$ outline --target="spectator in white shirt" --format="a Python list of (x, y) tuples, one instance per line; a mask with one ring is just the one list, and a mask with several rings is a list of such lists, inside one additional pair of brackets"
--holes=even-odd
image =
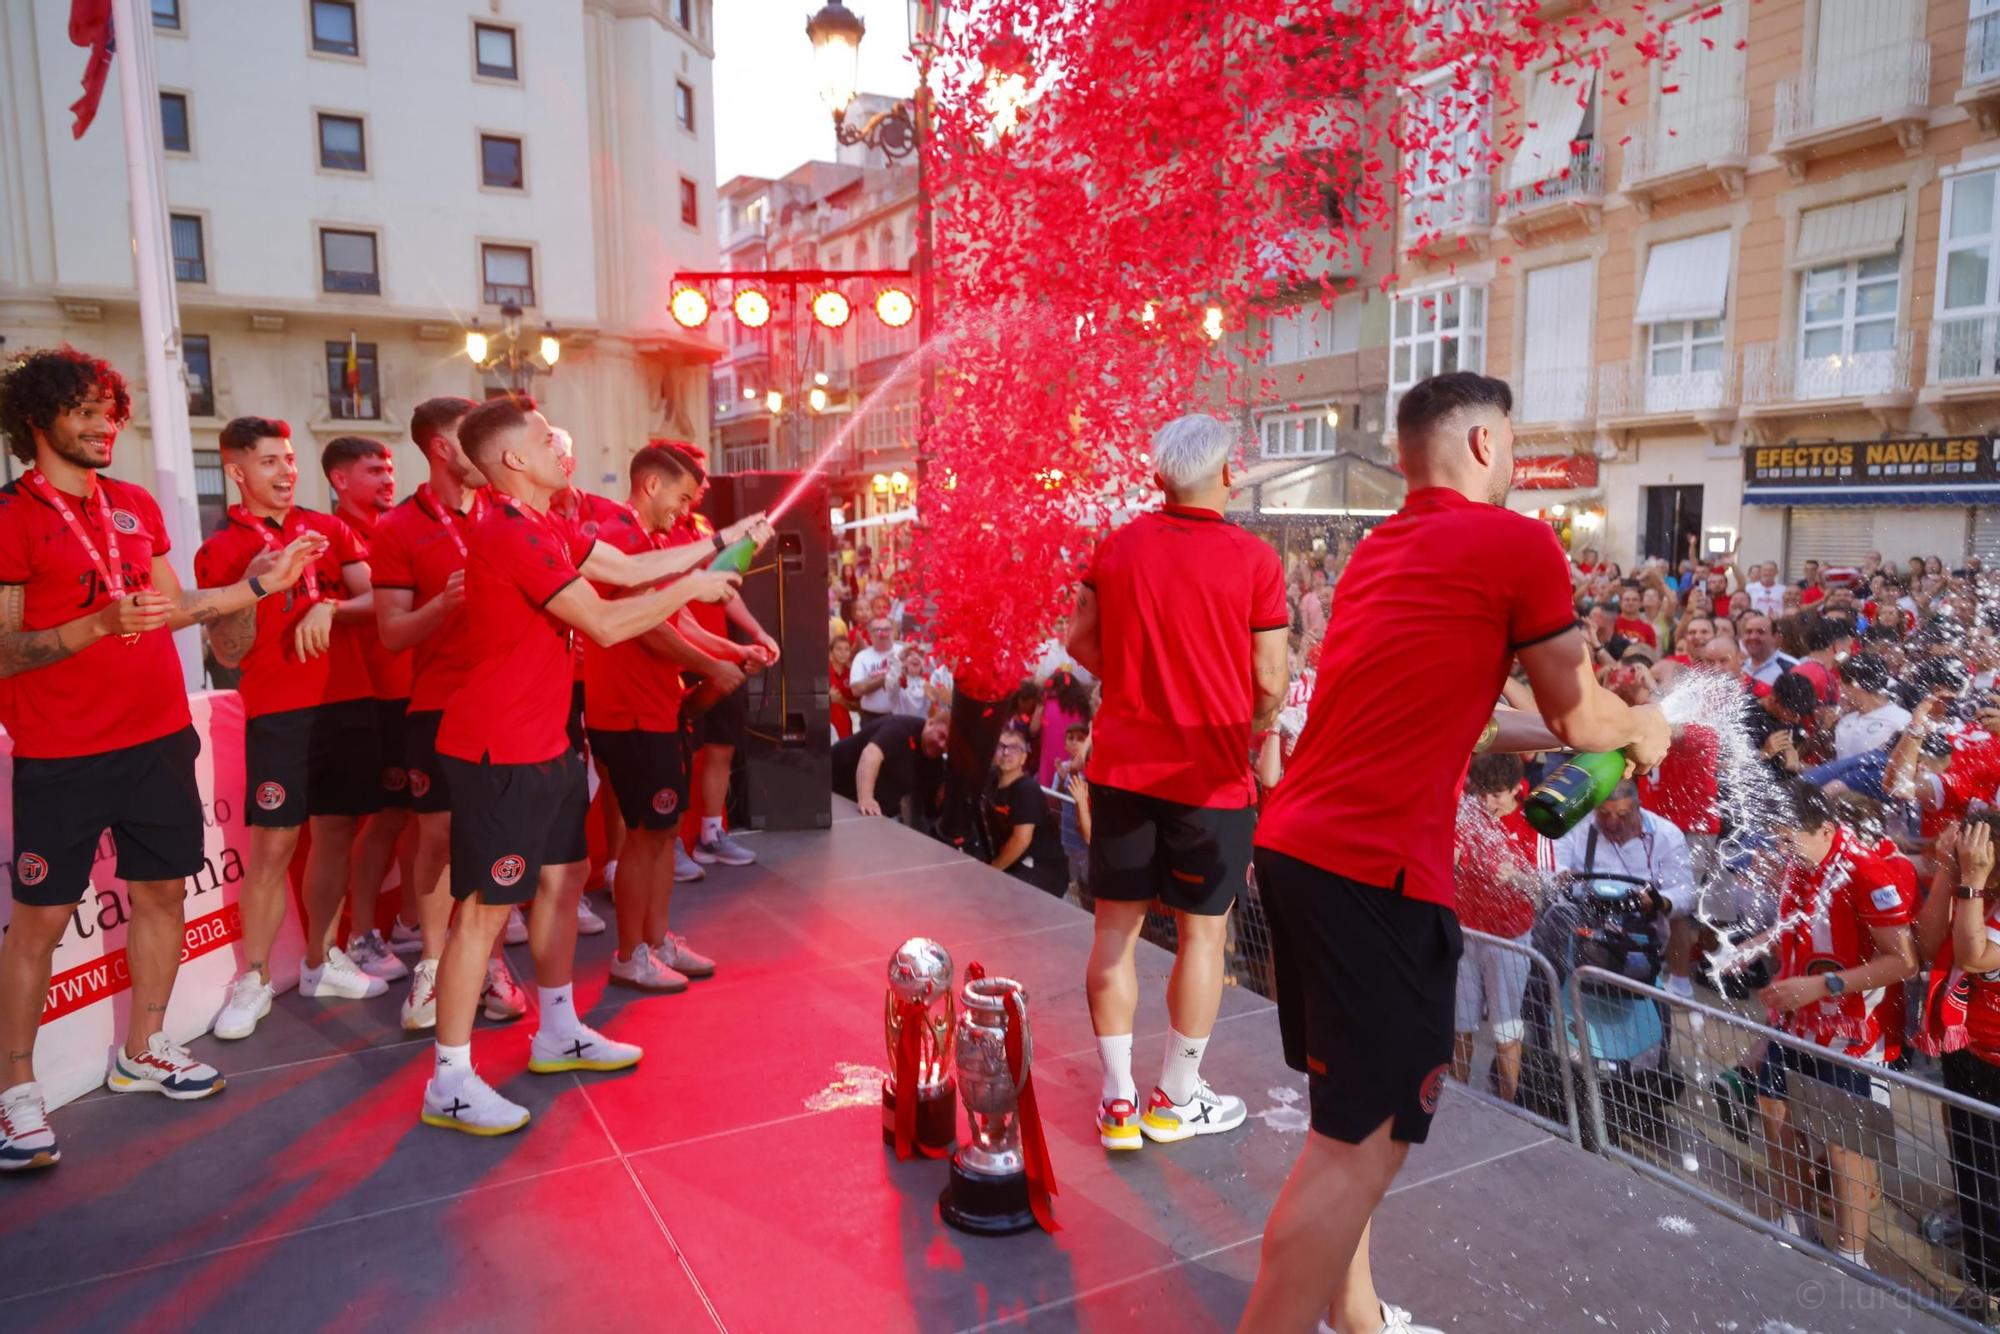
[[(1661, 918), (1685, 917), (1692, 912), (1696, 901), (1696, 888), (1684, 834), (1669, 821), (1641, 808), (1637, 784), (1626, 778), (1591, 816), (1557, 841), (1555, 852), (1556, 867), (1578, 882), (1589, 882), (1593, 872), (1632, 877), (1647, 882)], [(1686, 998), (1692, 996), (1691, 977), (1681, 974), (1667, 978), (1666, 989)]]
[(1784, 586), (1778, 579), (1778, 565), (1774, 562), (1767, 562), (1758, 568), (1756, 578), (1745, 586), (1745, 591), (1752, 609), (1774, 619), (1783, 613)]
[(1841, 697), (1845, 710), (1834, 727), (1835, 758), (1846, 759), (1885, 748), (1911, 723), (1912, 714), (1891, 697), (1892, 681), (1886, 662), (1872, 652), (1853, 655), (1839, 666)]
[(899, 649), (899, 660), (902, 671), (902, 684), (890, 691), (893, 698), (892, 713), (896, 715), (923, 718), (928, 717), (930, 712), (929, 694), (926, 688), (926, 667), (923, 649), (912, 645)]
[(860, 707), (863, 723), (892, 715), (894, 711), (895, 693), (901, 686), (901, 664), (892, 623), (886, 616), (879, 616), (870, 621), (871, 644), (855, 654), (850, 671), (850, 682)]
[(1795, 664), (1796, 660), (1778, 649), (1771, 615), (1761, 611), (1754, 611), (1745, 615), (1738, 625), (1739, 645), (1744, 654), (1744, 672), (1752, 680), (1770, 686)]

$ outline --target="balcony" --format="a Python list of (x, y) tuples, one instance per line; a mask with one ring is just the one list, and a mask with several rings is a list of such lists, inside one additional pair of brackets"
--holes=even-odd
[(1483, 253), (1490, 244), (1492, 228), (1492, 195), (1490, 179), (1482, 175), (1467, 177), (1406, 197), (1401, 210), (1402, 242), (1405, 249), (1415, 249), (1436, 241), (1462, 240)]
[(1650, 217), (1656, 200), (1695, 190), (1719, 187), (1730, 199), (1741, 197), (1748, 160), (1748, 100), (1736, 97), (1697, 109), (1685, 123), (1662, 127), (1656, 117), (1653, 129), (1634, 132), (1625, 148), (1620, 188), (1642, 217)]
[(1725, 354), (1720, 367), (1672, 374), (1652, 374), (1647, 359), (1607, 364), (1599, 367), (1597, 416), (1605, 426), (1630, 432), (1693, 425), (1707, 432), (1717, 444), (1728, 444), (1738, 415), (1738, 391), (1733, 360)]
[(1525, 244), (1534, 233), (1581, 220), (1594, 232), (1601, 224), (1605, 174), (1603, 144), (1594, 141), (1572, 144), (1569, 163), (1550, 175), (1503, 193), (1499, 220), (1516, 242)]
[(1963, 82), (1953, 101), (1964, 107), (1975, 117), (1982, 135), (1990, 135), (2000, 130), (2000, 10), (1973, 17), (1968, 25)]
[(1752, 430), (1760, 436), (1776, 437), (1783, 422), (1844, 412), (1864, 412), (1876, 419), (1885, 431), (1903, 430), (1916, 399), (1913, 384), (1914, 338), (1909, 330), (1901, 330), (1891, 348), (1822, 357), (1801, 357), (1790, 343), (1768, 342), (1744, 347), (1742, 372), (1744, 417), (1760, 424)]
[(1520, 375), (1520, 391), (1515, 417), (1523, 434), (1543, 434), (1535, 428), (1584, 429), (1594, 416), (1593, 377), (1589, 366), (1528, 369)]
[(1920, 400), (1937, 410), (1952, 430), (1965, 430), (1988, 425), (2000, 400), (2000, 313), (1986, 312), (1940, 316), (1931, 323), (1928, 351), (1928, 382)]
[(530, 284), (488, 282), (483, 285), (483, 304), (497, 306), (511, 304), (525, 308), (535, 307), (535, 288)]
[(1777, 92), (1776, 127), (1771, 152), (1785, 163), (1795, 179), (1803, 179), (1810, 159), (1895, 140), (1913, 154), (1922, 148), (1928, 118), (1931, 54), (1928, 42), (1912, 41), (1888, 44), (1864, 56), (1822, 69), (1808, 69), (1780, 82)]

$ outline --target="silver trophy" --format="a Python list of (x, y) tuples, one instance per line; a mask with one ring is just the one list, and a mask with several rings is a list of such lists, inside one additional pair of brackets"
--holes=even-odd
[(1019, 1232), (1038, 1225), (1030, 1200), (1029, 1155), (1024, 1149), (1020, 1094), (1007, 1057), (1008, 996), (1015, 996), (1023, 1083), (1032, 1057), (1026, 1022), (1027, 993), (1019, 982), (1001, 977), (973, 977), (962, 987), (955, 1039), (958, 1078), (971, 1134), (952, 1157), (950, 1182), (940, 1199), (941, 1214), (948, 1224), (968, 1232), (997, 1235)]
[[(953, 959), (939, 943), (919, 936), (903, 943), (888, 962), (885, 1001), (885, 1034), (890, 1065), (882, 1092), (884, 1142), (896, 1146), (899, 1157), (908, 1157), (913, 1149), (933, 1158), (949, 1153), (956, 1139), (956, 1102), (950, 1068), (953, 1019)], [(903, 1083), (912, 1085), (910, 1102), (903, 1102)]]

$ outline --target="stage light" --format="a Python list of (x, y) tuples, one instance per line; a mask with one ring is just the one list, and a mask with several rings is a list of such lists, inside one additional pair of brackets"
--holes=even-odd
[(1157, 303), (1149, 301), (1144, 306), (1141, 313), (1141, 323), (1148, 325), (1156, 323), (1157, 311)]
[(684, 287), (674, 293), (671, 304), (671, 312), (675, 320), (684, 328), (693, 329), (702, 327), (710, 317), (711, 309), (709, 299), (696, 288)]
[(910, 483), (907, 474), (901, 470), (897, 470), (890, 475), (890, 489), (897, 495), (903, 495), (908, 492)]
[(747, 328), (756, 329), (764, 327), (770, 318), (771, 308), (768, 297), (759, 289), (752, 287), (738, 292), (733, 299), (732, 309), (738, 322)]
[(464, 345), (467, 358), (477, 364), (483, 364), (487, 358), (489, 347), (487, 336), (475, 329), (466, 332)]
[(842, 328), (851, 317), (851, 306), (846, 297), (836, 290), (828, 289), (814, 297), (811, 308), (815, 321), (829, 330)]
[(769, 412), (774, 415), (782, 414), (784, 407), (784, 398), (780, 391), (773, 389), (768, 392), (765, 397), (765, 403)]
[(890, 287), (882, 290), (875, 299), (874, 308), (880, 322), (887, 327), (900, 328), (908, 324), (914, 315), (914, 303), (909, 294), (900, 288)]
[(829, 384), (829, 377), (827, 373), (823, 372), (816, 372), (814, 378), (815, 385), (825, 386)]
[(815, 385), (809, 392), (808, 398), (811, 409), (815, 412), (824, 412), (829, 402), (826, 389)]
[(1224, 312), (1220, 306), (1208, 306), (1205, 312), (1203, 323), (1203, 330), (1212, 341), (1220, 341), (1224, 335)]

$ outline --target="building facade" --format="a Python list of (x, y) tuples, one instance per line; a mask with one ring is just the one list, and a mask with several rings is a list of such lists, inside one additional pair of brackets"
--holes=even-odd
[[(329, 503), (314, 458), (327, 438), (354, 432), (391, 444), (406, 482), (424, 468), (406, 433), (411, 408), (437, 393), (481, 398), (508, 385), (467, 360), (467, 331), (499, 337), (502, 305), (517, 304), (528, 350), (548, 331), (560, 340), (560, 361), (529, 387), (578, 442), (580, 483), (615, 490), (631, 454), (653, 437), (702, 438), (710, 416), (708, 367), (721, 348), (677, 326), (667, 311), (674, 271), (713, 265), (717, 248), (710, 0), (151, 0), (167, 199), (204, 528), (218, 516), (223, 498), (215, 435), (231, 415), (285, 417), (302, 458), (301, 504)], [(73, 141), (68, 110), (87, 53), (69, 44), (60, 0), (0, 0), (0, 333), (9, 349), (67, 341), (112, 359), (143, 394), (118, 87), (113, 79), (90, 132)], [(151, 478), (151, 444), (142, 401), (112, 471), (139, 480)]]
[[(1594, 546), (1616, 562), (1740, 549), (1749, 560), (1857, 562), (1870, 549), (1894, 556), (2000, 554), (2000, 485), (1992, 433), (2000, 418), (2000, 1), (1986, 0), (1700, 0), (1666, 18), (1675, 54), (1612, 78), (1632, 48), (1625, 37), (1601, 74), (1580, 61), (1525, 70), (1512, 88), (1516, 125), (1494, 133), (1490, 73), (1440, 69), (1404, 110), (1426, 126), (1436, 171), (1404, 199), (1390, 335), (1390, 396), (1437, 369), (1478, 368), (1513, 383), (1521, 464), (1513, 506), (1548, 518), (1574, 550)], [(1582, 11), (1583, 4), (1545, 0), (1544, 15)], [(1484, 144), (1504, 150), (1491, 173)]]

